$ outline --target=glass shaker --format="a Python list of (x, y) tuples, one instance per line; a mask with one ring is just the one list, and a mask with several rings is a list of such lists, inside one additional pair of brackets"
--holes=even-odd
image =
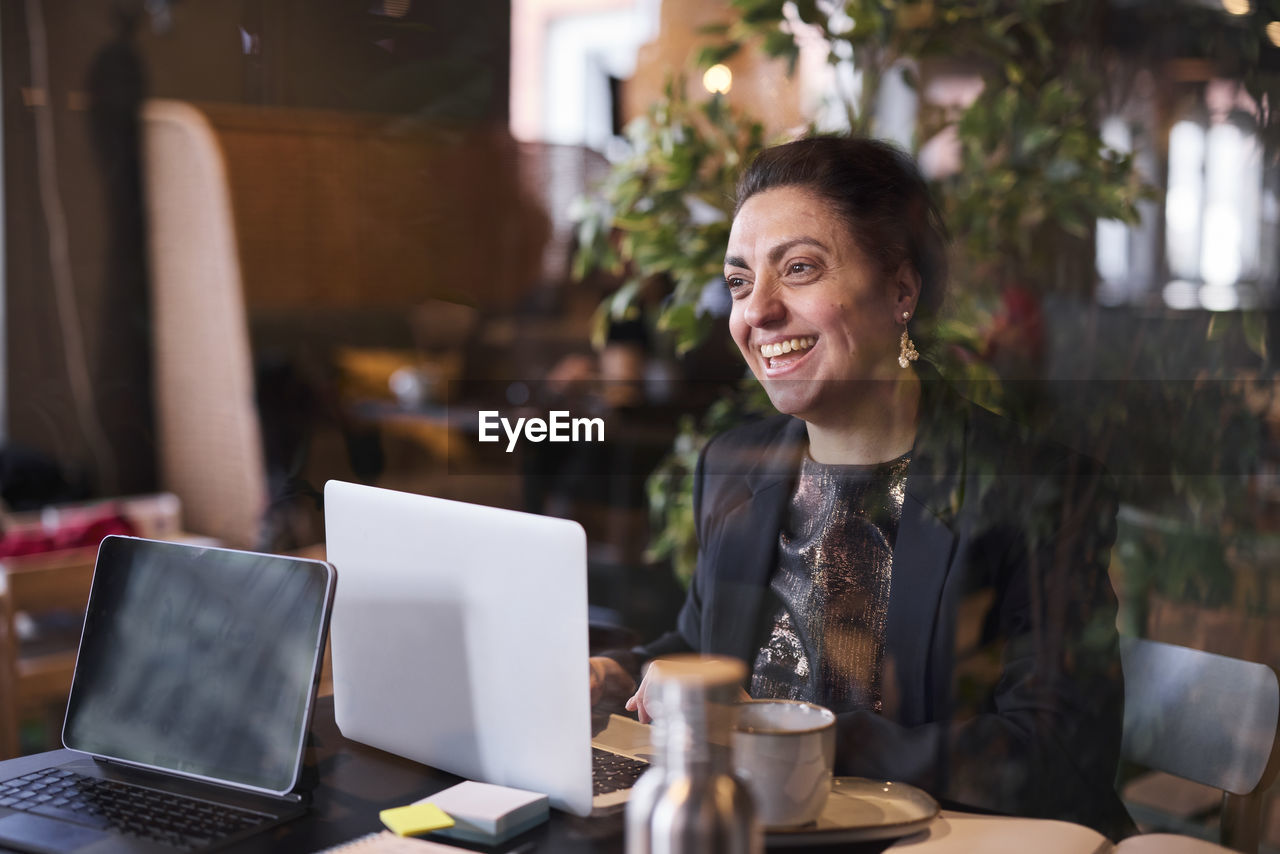
[(656, 760), (633, 787), (626, 810), (626, 854), (762, 854), (764, 836), (747, 788), (732, 775), (731, 738), (740, 688), (747, 671), (744, 663), (734, 658), (688, 655), (657, 659), (650, 666), (647, 702), (654, 716), (653, 737)]

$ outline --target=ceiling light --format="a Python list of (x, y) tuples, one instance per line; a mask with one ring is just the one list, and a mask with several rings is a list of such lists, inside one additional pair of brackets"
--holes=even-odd
[(732, 72), (728, 67), (722, 64), (716, 64), (707, 69), (703, 76), (703, 86), (709, 92), (715, 94), (725, 94), (730, 91), (732, 84)]

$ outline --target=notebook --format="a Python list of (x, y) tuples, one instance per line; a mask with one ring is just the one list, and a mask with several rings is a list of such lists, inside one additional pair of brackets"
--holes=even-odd
[(317, 854), (457, 854), (468, 849), (410, 837), (401, 837), (389, 832), (383, 831), (370, 833), (355, 840), (325, 849)]
[(0, 849), (100, 853), (204, 851), (257, 833), (306, 811), (299, 781), (335, 584), (335, 569), (325, 562), (111, 535), (99, 547), (62, 737), (75, 755), (50, 766), (49, 756), (37, 755), (0, 762)]
[(1014, 854), (1033, 851), (1037, 854), (1231, 854), (1231, 850), (1198, 838), (1164, 833), (1144, 833), (1123, 839), (1115, 844), (1093, 829), (1066, 821), (976, 814), (944, 810), (927, 830), (902, 838), (889, 848), (890, 854)]
[(583, 816), (623, 806), (626, 789), (593, 794), (593, 745), (608, 756), (642, 761), (650, 755), (648, 728), (616, 715), (593, 743), (589, 690), (586, 537), (580, 525), (570, 521), (330, 480), (325, 489), (327, 555), (342, 576), (334, 608), (331, 642), (336, 722), (343, 736), (473, 780), (548, 794), (551, 806)]

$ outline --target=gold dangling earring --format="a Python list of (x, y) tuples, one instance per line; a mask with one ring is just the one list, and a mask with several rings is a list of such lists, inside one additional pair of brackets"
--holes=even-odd
[(898, 359), (899, 365), (904, 369), (908, 367), (911, 362), (919, 359), (919, 354), (910, 338), (904, 323), (910, 319), (910, 312), (903, 312), (904, 328), (900, 340), (900, 353)]

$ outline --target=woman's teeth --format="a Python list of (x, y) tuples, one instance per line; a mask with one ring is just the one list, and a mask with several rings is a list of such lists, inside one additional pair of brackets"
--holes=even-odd
[(816, 339), (812, 337), (800, 337), (785, 341), (762, 345), (759, 350), (764, 358), (771, 358), (810, 348), (816, 343)]

